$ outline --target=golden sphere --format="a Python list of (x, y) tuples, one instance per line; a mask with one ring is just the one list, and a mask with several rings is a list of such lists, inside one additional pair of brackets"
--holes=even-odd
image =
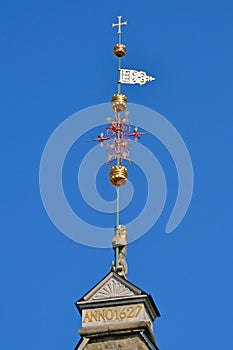
[(116, 44), (113, 50), (115, 56), (119, 58), (123, 57), (124, 55), (125, 57), (126, 51), (126, 46), (123, 44)]
[(123, 94), (114, 94), (111, 99), (111, 105), (112, 109), (116, 112), (122, 112), (126, 109), (127, 105), (127, 99), (125, 95)]
[(111, 185), (114, 186), (123, 186), (125, 185), (127, 181), (127, 177), (128, 173), (127, 172), (127, 168), (121, 165), (115, 165), (117, 166), (112, 166), (110, 169), (109, 177)]

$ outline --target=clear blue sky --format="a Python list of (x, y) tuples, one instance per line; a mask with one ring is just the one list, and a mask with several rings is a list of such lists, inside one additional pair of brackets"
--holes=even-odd
[[(194, 167), (195, 185), (191, 206), (183, 221), (173, 234), (167, 236), (164, 232), (174, 202), (177, 185), (176, 172), (168, 155), (160, 145), (157, 156), (161, 162), (168, 181), (168, 195), (165, 209), (156, 225), (143, 237), (130, 245), (128, 250), (129, 280), (151, 294), (154, 298), (162, 316), (155, 324), (154, 332), (160, 349), (233, 349), (233, 281), (232, 276), (233, 254), (232, 186), (233, 170), (232, 162), (233, 96), (233, 23), (232, 19), (233, 5), (231, 0), (213, 1), (150, 0), (144, 1), (37, 1), (1, 1), (0, 19), (1, 57), (1, 139), (2, 143), (1, 172), (1, 331), (0, 348), (4, 350), (16, 348), (22, 350), (73, 349), (79, 340), (80, 317), (73, 303), (108, 272), (113, 254), (111, 250), (89, 248), (71, 241), (58, 231), (48, 218), (41, 201), (38, 182), (40, 158), (47, 140), (56, 127), (70, 115), (86, 107), (109, 101), (115, 91), (116, 61), (111, 53), (116, 40), (116, 33), (110, 27), (118, 14), (130, 23), (123, 33), (128, 51), (125, 62), (128, 67), (143, 69), (157, 76), (157, 82), (144, 87), (125, 87), (129, 101), (150, 107), (165, 116), (178, 130), (188, 147)], [(65, 179), (71, 202), (75, 205), (75, 193), (72, 189), (75, 180), (78, 155), (73, 152)], [(140, 182), (134, 186), (140, 191)]]

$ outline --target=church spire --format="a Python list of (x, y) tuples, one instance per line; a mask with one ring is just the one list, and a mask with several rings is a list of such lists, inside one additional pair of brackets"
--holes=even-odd
[(111, 118), (107, 118), (109, 124), (104, 135), (103, 131), (94, 141), (100, 142), (101, 147), (105, 142), (107, 154), (106, 164), (112, 164), (109, 173), (109, 180), (111, 185), (115, 187), (116, 191), (116, 220), (112, 242), (115, 255), (111, 270), (107, 276), (103, 279), (76, 303), (77, 308), (82, 316), (82, 327), (79, 331), (81, 338), (76, 348), (78, 350), (115, 349), (144, 350), (148, 349), (153, 350), (158, 350), (153, 332), (153, 323), (160, 314), (151, 296), (144, 292), (126, 279), (128, 269), (126, 261), (127, 237), (127, 227), (120, 222), (120, 188), (127, 183), (128, 173), (127, 169), (123, 163), (130, 162), (129, 151), (129, 147), (133, 140), (136, 141), (146, 132), (139, 132), (137, 126), (132, 130), (128, 119), (127, 104), (127, 99), (125, 95), (121, 93), (121, 84), (125, 83), (142, 85), (154, 79), (147, 76), (145, 72), (121, 68), (121, 59), (126, 55), (126, 46), (121, 43), (122, 26), (128, 25), (126, 21), (122, 23), (121, 16), (118, 16), (118, 23), (111, 24), (113, 28), (118, 27), (118, 42), (113, 48), (114, 55), (118, 60), (118, 69), (119, 75), (117, 85), (117, 93), (112, 96), (111, 101), (111, 106), (114, 114)]

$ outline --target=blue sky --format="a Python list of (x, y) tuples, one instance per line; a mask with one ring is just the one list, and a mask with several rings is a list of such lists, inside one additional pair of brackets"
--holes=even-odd
[[(142, 87), (125, 86), (124, 90), (130, 102), (150, 107), (165, 116), (177, 129), (188, 147), (194, 167), (195, 183), (192, 201), (187, 214), (178, 228), (169, 236), (163, 232), (174, 204), (177, 188), (176, 172), (170, 156), (158, 142), (153, 147), (167, 177), (168, 193), (165, 209), (155, 226), (143, 237), (130, 245), (128, 250), (129, 280), (153, 295), (162, 316), (155, 324), (154, 332), (160, 348), (164, 350), (173, 348), (186, 349), (233, 349), (232, 327), (233, 323), (232, 302), (233, 289), (232, 272), (233, 257), (232, 190), (232, 137), (233, 51), (232, 42), (233, 28), (232, 19), (233, 3), (227, 0), (219, 1), (120, 1), (116, 2), (46, 1), (23, 1), (2, 1), (0, 14), (1, 30), (1, 87), (2, 155), (1, 160), (2, 190), (1, 221), (2, 225), (1, 274), (1, 349), (17, 348), (22, 350), (73, 349), (79, 340), (80, 317), (73, 304), (79, 298), (109, 271), (113, 254), (111, 249), (96, 249), (80, 245), (68, 239), (51, 223), (41, 201), (38, 182), (40, 158), (48, 138), (58, 125), (72, 114), (86, 107), (109, 101), (116, 88), (116, 61), (112, 54), (112, 49), (117, 39), (111, 24), (119, 14), (130, 24), (124, 30), (124, 40), (128, 49), (124, 66), (142, 69), (157, 77), (157, 81)], [(79, 150), (86, 146), (77, 143), (71, 153), (64, 177), (66, 194), (78, 214), (79, 209), (74, 201), (79, 191), (74, 187)], [(105, 188), (102, 193), (107, 198), (113, 195)], [(141, 190), (141, 182), (135, 182), (135, 189)]]

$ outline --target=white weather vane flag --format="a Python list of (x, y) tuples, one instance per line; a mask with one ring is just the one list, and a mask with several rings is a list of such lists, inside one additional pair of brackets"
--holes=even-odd
[(137, 84), (137, 83), (141, 86), (145, 84), (146, 82), (155, 80), (156, 79), (151, 76), (149, 76), (143, 71), (139, 71), (131, 69), (119, 69), (120, 75), (119, 83), (130, 84)]

